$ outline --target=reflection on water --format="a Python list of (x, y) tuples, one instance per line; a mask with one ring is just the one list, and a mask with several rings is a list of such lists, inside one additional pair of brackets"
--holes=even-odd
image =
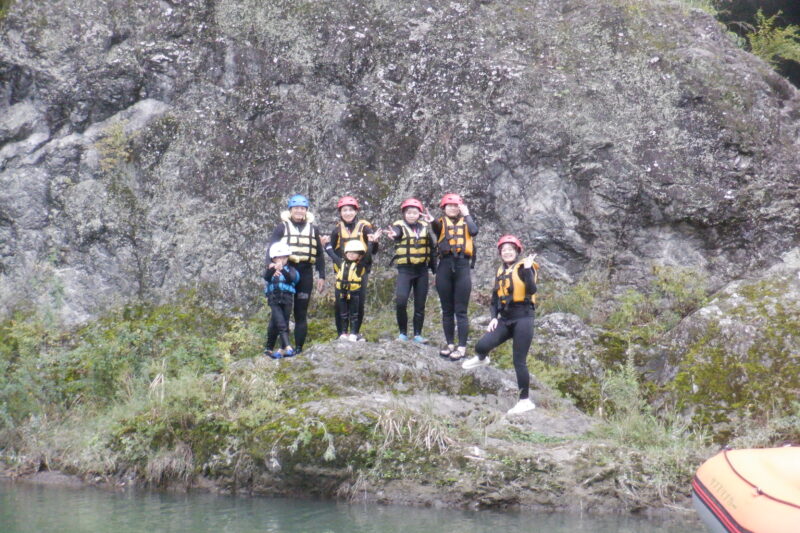
[(206, 532), (223, 533), (277, 532), (418, 533), (453, 531), (459, 533), (491, 532), (496, 533), (640, 533), (700, 533), (705, 531), (697, 522), (653, 521), (631, 516), (594, 516), (554, 513), (443, 510), (358, 504), (346, 504), (305, 500), (231, 497), (206, 494), (120, 493), (90, 488), (69, 488), (0, 482), (0, 532), (7, 533), (167, 532), (172, 533)]

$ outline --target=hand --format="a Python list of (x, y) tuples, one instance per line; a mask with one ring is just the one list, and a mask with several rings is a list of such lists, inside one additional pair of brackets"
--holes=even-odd
[(379, 239), (382, 234), (380, 231), (377, 231), (367, 235), (367, 240), (372, 243), (377, 241)]
[(428, 209), (426, 208), (424, 213), (422, 215), (421, 213), (421, 218), (428, 223), (430, 223), (434, 221), (434, 217), (430, 214)]
[(320, 241), (323, 247), (326, 247), (330, 242), (330, 236), (326, 235), (321, 235), (320, 237)]
[(268, 269), (278, 269), (278, 267), (275, 262), (270, 262), (267, 268)]
[(383, 234), (393, 239), (394, 239), (398, 236), (393, 227), (390, 227), (387, 229), (382, 230)]
[(498, 324), (498, 319), (496, 318), (492, 318), (487, 327), (487, 332), (491, 332), (495, 330)]
[(536, 254), (529, 254), (523, 261), (523, 267), (527, 269), (533, 268), (532, 267), (533, 263), (536, 256)]
[(325, 290), (325, 279), (317, 279), (316, 286), (317, 284), (317, 291), (321, 293), (322, 292)]
[(458, 205), (459, 209), (459, 210), (462, 216), (467, 217), (465, 216), (469, 216), (469, 210), (465, 203), (464, 205), (463, 203)]

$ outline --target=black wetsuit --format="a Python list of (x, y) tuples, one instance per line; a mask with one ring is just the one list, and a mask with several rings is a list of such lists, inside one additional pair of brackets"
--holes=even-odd
[[(325, 265), (323, 249), (318, 231), (315, 231), (316, 249), (315, 253), (316, 261), (313, 265), (309, 260), (291, 264), (297, 269), (300, 277), (293, 303), (295, 326), (294, 336), (295, 340), (295, 349), (298, 351), (302, 350), (308, 332), (307, 316), (311, 295), (314, 289), (313, 274), (315, 268), (320, 279), (325, 279)], [(273, 230), (270, 240), (270, 245), (283, 239), (285, 227), (283, 221)], [(294, 225), (302, 231), (305, 226), (306, 222)], [(270, 262), (267, 256), (267, 264)]]
[[(450, 251), (447, 239), (443, 239), (438, 245), (439, 262), (435, 282), (441, 305), (443, 330), (447, 344), (454, 344), (455, 328), (458, 327), (458, 346), (466, 346), (469, 332), (468, 305), (471, 292), (471, 268), (472, 258), (462, 253), (456, 254)], [(474, 238), (478, 233), (477, 225), (471, 216), (467, 215), (464, 219), (470, 235)], [(436, 237), (441, 234), (443, 224), (437, 219), (431, 223), (433, 233)]]
[[(512, 302), (502, 309), (497, 291), (493, 291), (492, 300), (490, 310), (492, 318), (498, 318), (497, 326), (493, 331), (485, 333), (475, 346), (475, 352), (480, 359), (484, 359), (490, 351), (509, 339), (512, 339), (513, 362), (517, 379), (520, 399), (526, 399), (529, 395), (530, 377), (527, 365), (527, 355), (533, 338), (535, 309), (533, 304), (528, 302)], [(525, 284), (525, 291), (527, 295), (535, 294), (537, 290), (533, 269), (520, 268), (520, 277)]]
[(293, 266), (287, 264), (283, 269), (284, 285), (274, 283), (273, 279), (275, 268), (268, 268), (263, 276), (268, 285), (272, 284), (271, 290), (266, 293), (271, 311), (271, 316), (268, 328), (266, 347), (270, 351), (274, 348), (276, 341), (280, 338), (282, 350), (291, 344), (289, 340), (289, 321), (291, 316), (294, 298), (299, 278), (299, 274)]
[[(337, 279), (335, 291), (335, 305), (338, 320), (337, 324), (337, 328), (341, 328), (337, 335), (348, 333), (358, 335), (360, 331), (361, 323), (361, 300), (362, 290), (341, 290), (338, 286), (338, 281)], [(338, 268), (347, 271), (353, 262), (345, 258), (338, 256), (330, 244), (324, 249)], [(356, 273), (360, 276), (362, 285), (366, 281), (367, 269), (365, 264), (370, 258), (369, 248), (367, 254), (357, 262)]]
[[(425, 263), (415, 264), (397, 264), (396, 292), (395, 293), (397, 322), (400, 333), (406, 335), (408, 326), (407, 306), (409, 297), (412, 291), (414, 296), (413, 333), (414, 337), (421, 334), (424, 323), (426, 298), (429, 290), (428, 269), (434, 274), (436, 273), (437, 261), (435, 239), (429, 234), (430, 255)], [(394, 224), (392, 228), (396, 236), (393, 241), (399, 242), (404, 236), (402, 227)], [(423, 226), (418, 222), (409, 226), (418, 236), (423, 229)]]
[[(363, 322), (367, 292), (368, 278), (372, 265), (372, 256), (378, 252), (379, 246), (377, 242), (370, 243), (367, 239), (367, 235), (373, 234), (374, 230), (371, 225), (365, 225), (362, 230), (362, 239), (367, 245), (370, 252), (369, 257), (365, 257), (362, 261), (366, 269), (358, 298), (358, 320), (360, 325)], [(340, 225), (338, 222), (330, 235), (330, 242), (335, 253), (340, 257), (344, 257), (340, 235)], [(335, 309), (335, 320), (337, 331), (337, 335), (341, 335), (343, 331), (340, 313)], [(351, 222), (345, 224), (349, 231), (352, 232), (359, 220), (358, 214)]]

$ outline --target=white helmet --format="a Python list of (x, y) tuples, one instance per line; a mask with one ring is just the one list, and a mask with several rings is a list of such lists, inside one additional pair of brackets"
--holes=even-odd
[(269, 249), (269, 255), (271, 260), (277, 257), (285, 257), (291, 255), (291, 251), (289, 247), (284, 241), (279, 241), (272, 244)]

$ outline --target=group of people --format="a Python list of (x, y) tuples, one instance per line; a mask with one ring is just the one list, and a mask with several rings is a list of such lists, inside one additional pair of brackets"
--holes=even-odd
[[(363, 322), (368, 278), (381, 237), (393, 241), (395, 251), (391, 261), (397, 268), (395, 297), (398, 340), (427, 344), (422, 334), (429, 283), (428, 270), (435, 275), (435, 285), (440, 301), (445, 342), (438, 354), (452, 361), (461, 361), (464, 370), (488, 365), (490, 351), (509, 339), (513, 340), (513, 361), (519, 389), (519, 400), (508, 414), (517, 414), (536, 408), (529, 398), (529, 374), (526, 361), (532, 338), (538, 265), (533, 254), (522, 259), (523, 244), (516, 236), (504, 234), (497, 243), (501, 263), (496, 274), (490, 307), (491, 319), (484, 336), (475, 344), (475, 356), (466, 359), (466, 348), (469, 332), (468, 307), (472, 286), (470, 271), (475, 261), (474, 239), (478, 232), (478, 226), (460, 195), (448, 193), (440, 201), (441, 215), (435, 219), (417, 198), (408, 198), (400, 206), (402, 216), (387, 228), (381, 229), (359, 217), (360, 206), (356, 198), (347, 195), (338, 200), (339, 221), (330, 235), (322, 235), (315, 224), (308, 198), (299, 194), (292, 196), (270, 238), (264, 276), (266, 283), (265, 291), (271, 311), (264, 355), (277, 359), (302, 353), (308, 330), (307, 316), (316, 270), (318, 292), (325, 288), (325, 254), (332, 260), (335, 274), (335, 321), (339, 339), (356, 342), (365, 340), (359, 331)], [(412, 327), (409, 333), (407, 305), (412, 291), (414, 296)], [(289, 321), (293, 312), (295, 325), (293, 347), (289, 338)], [(274, 349), (279, 339), (281, 348)]]

